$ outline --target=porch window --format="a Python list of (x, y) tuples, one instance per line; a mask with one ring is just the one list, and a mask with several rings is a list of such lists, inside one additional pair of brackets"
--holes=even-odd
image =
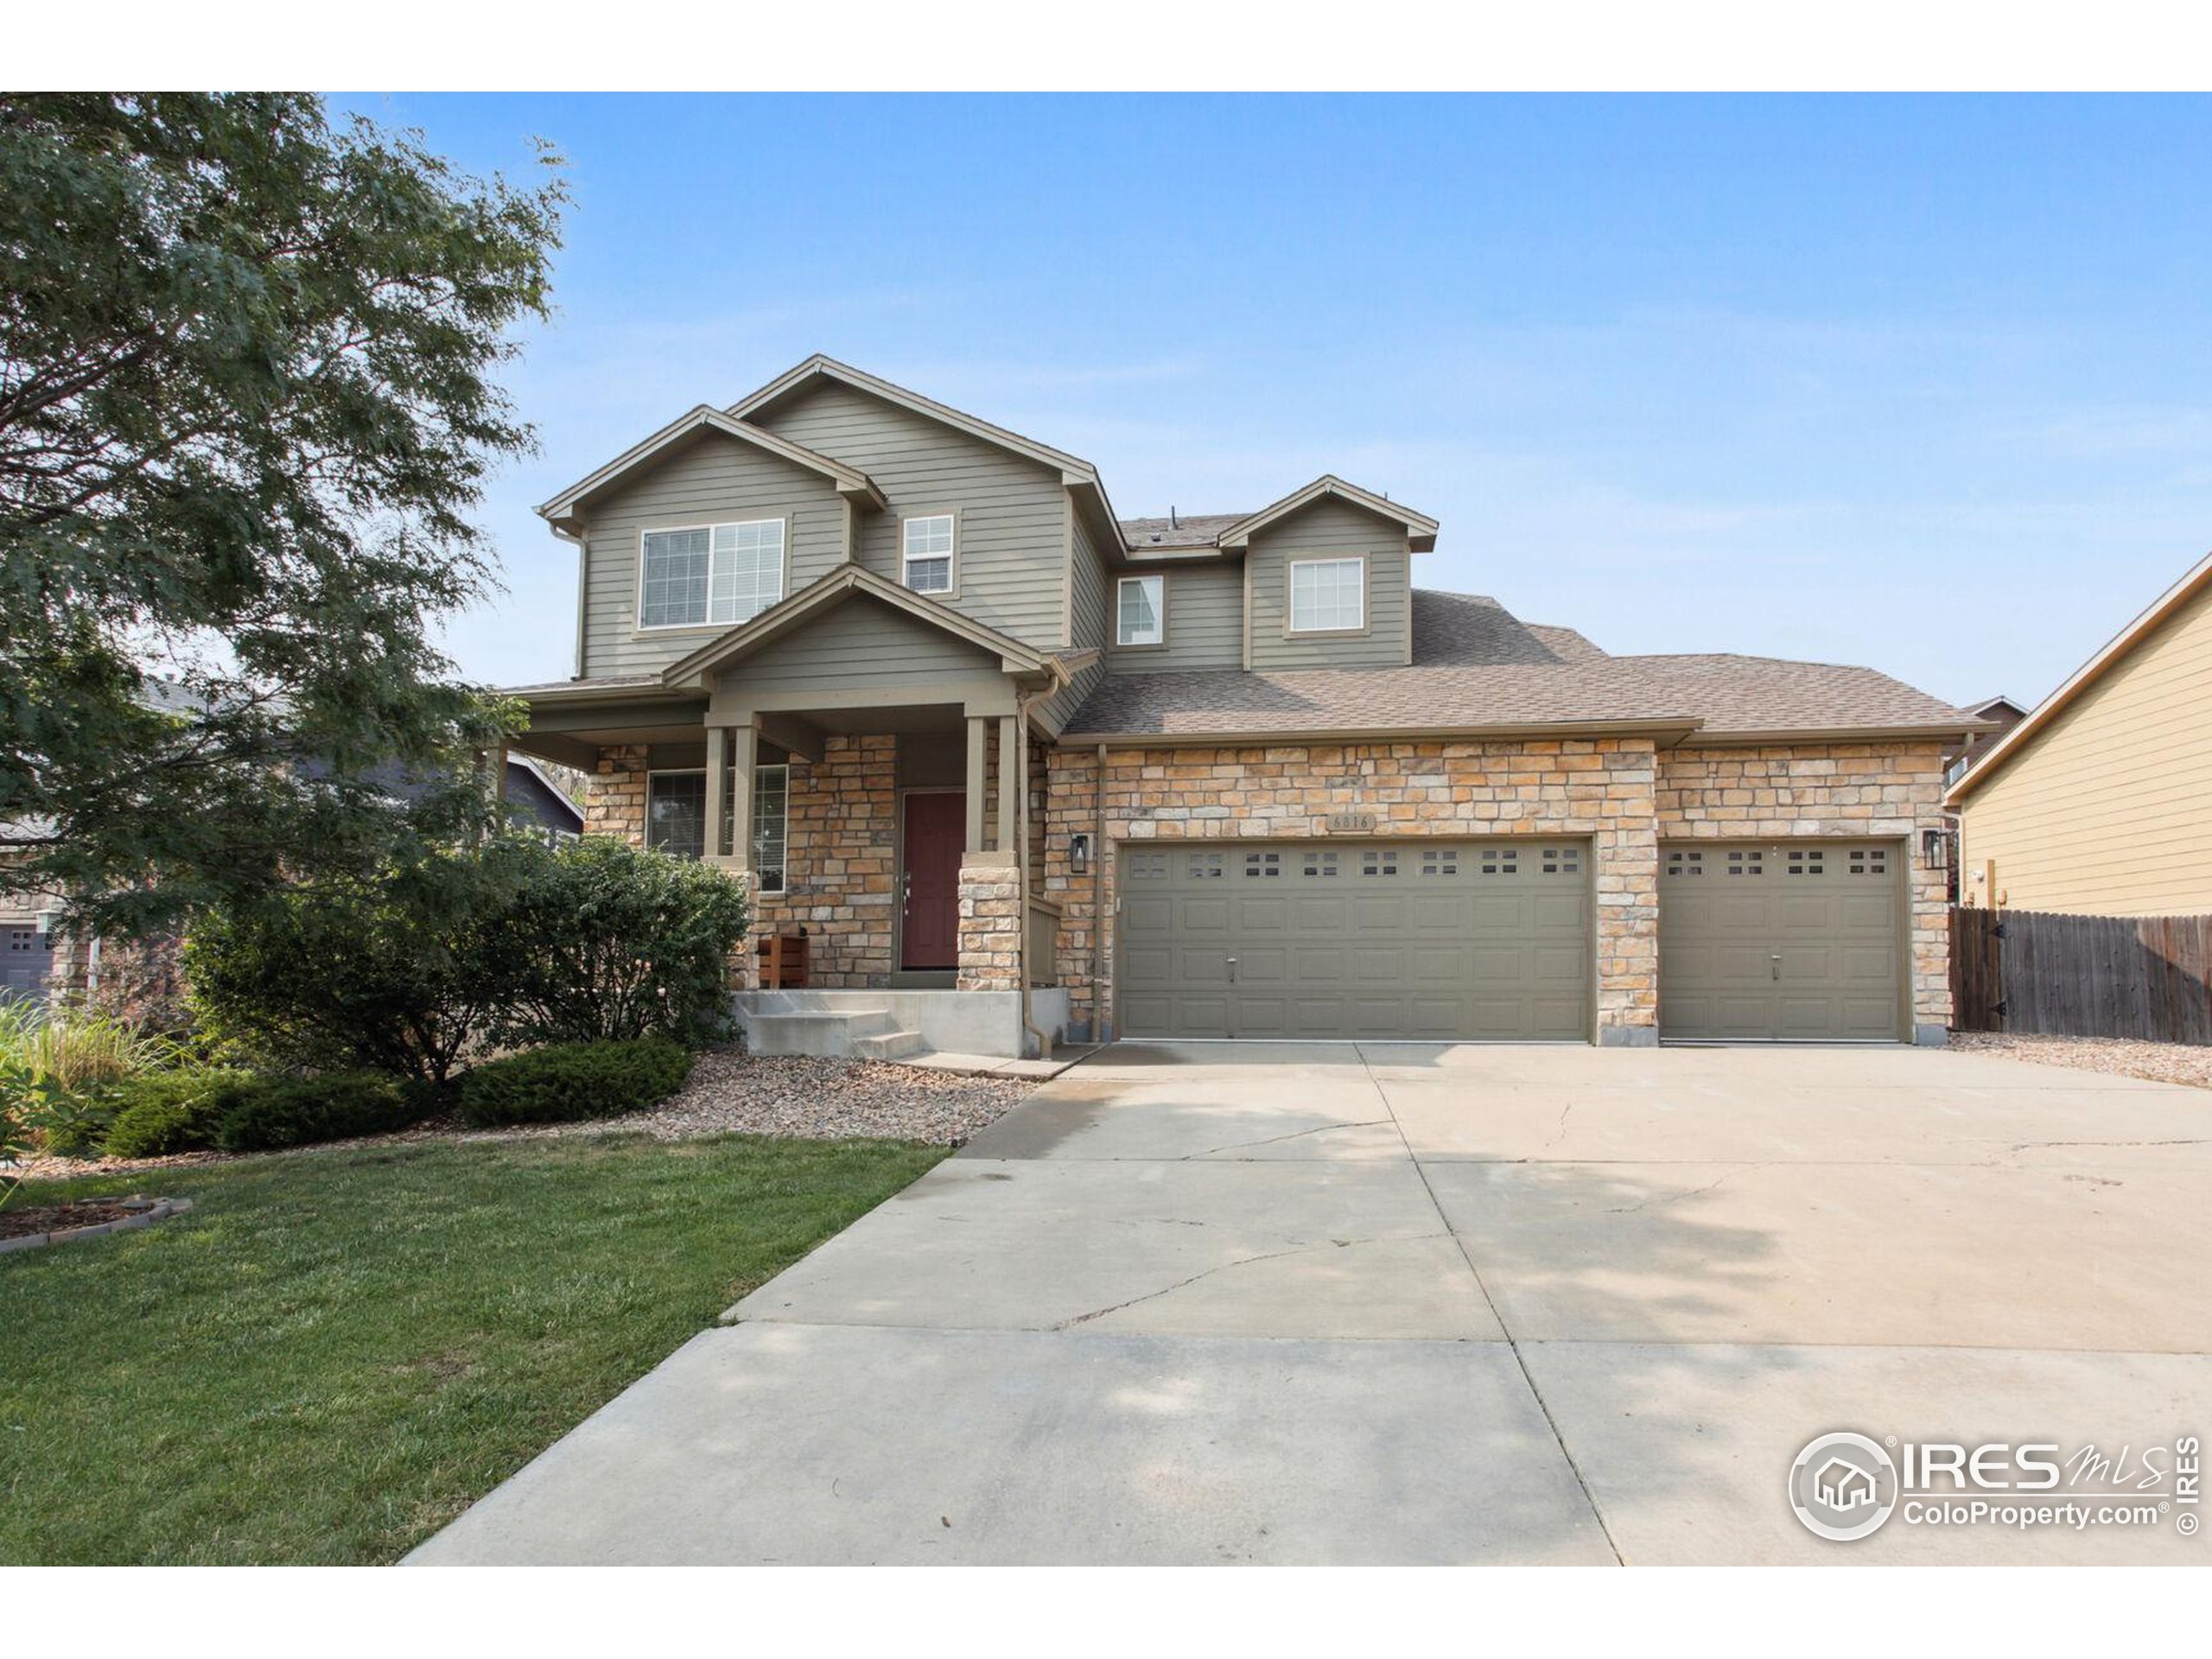
[[(646, 835), (647, 846), (681, 857), (701, 858), (705, 850), (706, 774), (703, 771), (655, 772), (648, 778)], [(752, 862), (758, 892), (777, 893), (785, 891), (788, 809), (788, 766), (762, 765), (755, 767)], [(734, 820), (734, 775), (730, 772), (723, 805), (724, 824)]]
[(1124, 646), (1159, 645), (1164, 643), (1164, 575), (1152, 575), (1121, 578), (1118, 583), (1116, 644)]
[(1289, 568), (1290, 607), (1289, 628), (1292, 632), (1357, 631), (1364, 626), (1364, 558), (1347, 558), (1294, 562)]
[(950, 513), (905, 519), (903, 528), (903, 564), (905, 585), (913, 591), (928, 594), (949, 594), (954, 588), (955, 518)]
[(781, 765), (755, 766), (752, 864), (759, 892), (779, 893), (785, 892), (788, 821), (788, 766)]
[(691, 772), (655, 772), (648, 776), (645, 829), (647, 847), (676, 855), (696, 859), (703, 855), (707, 783), (703, 771)]
[(783, 596), (785, 524), (780, 518), (649, 531), (643, 534), (639, 625), (644, 629), (742, 623), (771, 607)]

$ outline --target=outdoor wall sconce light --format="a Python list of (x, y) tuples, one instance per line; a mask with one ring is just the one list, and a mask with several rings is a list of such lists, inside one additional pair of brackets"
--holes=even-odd
[(1942, 870), (1948, 868), (1947, 833), (1942, 829), (1927, 829), (1922, 832), (1923, 866), (1929, 870)]
[(1072, 874), (1079, 876), (1088, 873), (1090, 849), (1090, 836), (1079, 833), (1072, 836), (1070, 843), (1070, 856)]

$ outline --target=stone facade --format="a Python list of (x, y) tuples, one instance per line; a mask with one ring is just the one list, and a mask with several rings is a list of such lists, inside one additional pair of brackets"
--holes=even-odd
[(585, 834), (619, 836), (635, 845), (644, 845), (648, 751), (643, 744), (601, 748), (595, 767), (587, 779), (585, 804)]
[[(1658, 845), (1669, 839), (1882, 837), (1904, 841), (1911, 874), (1910, 936), (1914, 1021), (1925, 1027), (1948, 1023), (1948, 926), (1943, 872), (1922, 868), (1920, 832), (1941, 826), (1941, 751), (1932, 742), (1656, 750), (1648, 739), (1598, 738), (1108, 750), (1103, 779), (1094, 749), (1045, 748), (1033, 777), (1032, 870), (1042, 869), (1037, 896), (1062, 909), (1052, 966), (1034, 964), (1033, 978), (1069, 987), (1077, 1024), (1093, 1021), (1098, 894), (1114, 914), (1115, 846), (1152, 840), (1320, 837), (1332, 811), (1372, 813), (1377, 836), (1569, 836), (1590, 839), (1594, 853), (1595, 1025), (1599, 1041), (1652, 1041), (1658, 1024)], [(806, 927), (813, 986), (855, 988), (888, 985), (894, 963), (899, 795), (896, 738), (887, 735), (829, 737), (821, 762), (791, 766), (787, 893), (758, 896), (756, 931)], [(1022, 915), (1014, 869), (996, 862), (963, 867), (960, 895), (960, 989), (1007, 989), (1017, 984)], [(587, 804), (588, 830), (643, 841), (645, 752), (603, 750)], [(1091, 836), (1095, 873), (1074, 874), (1069, 850), (1075, 835)], [(1111, 928), (1103, 998), (1111, 1007)]]
[[(1648, 1040), (1656, 1033), (1657, 1010), (1656, 755), (1649, 740), (1605, 738), (1535, 741), (1429, 741), (1202, 749), (1109, 750), (1104, 760), (1105, 847), (1092, 849), (1103, 861), (1105, 915), (1114, 914), (1115, 843), (1200, 838), (1304, 838), (1325, 835), (1329, 813), (1357, 810), (1375, 816), (1374, 836), (1587, 836), (1594, 848), (1598, 1031), (1602, 1041)], [(1067, 858), (1071, 833), (1097, 835), (1096, 753), (1058, 749), (1052, 757), (1052, 832), (1048, 839), (1045, 896), (1064, 906), (1058, 969), (1077, 1024), (1093, 1020), (1094, 878), (1074, 876)], [(1111, 950), (1103, 1002), (1111, 1008)]]
[[(1094, 750), (1052, 751), (1044, 897), (1063, 906), (1057, 966), (1078, 1023), (1092, 1020), (1096, 894), (1103, 887), (1107, 918), (1114, 914), (1115, 844), (1154, 839), (1318, 837), (1330, 812), (1356, 809), (1376, 816), (1376, 836), (1589, 836), (1595, 855), (1596, 1023), (1600, 1041), (1648, 1041), (1656, 1033), (1658, 999), (1658, 842), (1670, 838), (1856, 836), (1904, 839), (1911, 870), (1910, 959), (1915, 1023), (1938, 1028), (1948, 1020), (1948, 932), (1943, 873), (1920, 868), (1918, 833), (1940, 825), (1941, 756), (1937, 745), (1905, 743), (1671, 750), (1660, 753), (1645, 740), (1452, 742), (1108, 751), (1104, 777), (1105, 842), (1099, 846), (1099, 771)], [(1072, 835), (1090, 835), (1102, 875), (1073, 874), (1068, 849)], [(1111, 1009), (1111, 929), (1103, 1003)]]
[(794, 759), (790, 766), (785, 892), (757, 895), (754, 935), (805, 929), (809, 944), (811, 988), (880, 988), (889, 984), (893, 962), (898, 833), (897, 741), (892, 734), (829, 735), (820, 761), (810, 764)]
[(1020, 988), (1021, 905), (1018, 873), (1010, 861), (963, 865), (960, 873), (958, 895), (958, 966), (957, 990), (1011, 990)]
[(1926, 868), (1919, 852), (1922, 831), (1943, 829), (1942, 746), (1933, 743), (1862, 743), (1859, 744), (1671, 750), (1661, 756), (1656, 803), (1661, 840), (1827, 837), (1895, 837), (1905, 840), (1910, 885), (1909, 931), (1914, 1021), (1922, 1027), (1945, 1027), (1950, 1017), (1947, 871)]
[[(816, 988), (879, 988), (888, 984), (893, 963), (897, 846), (897, 747), (891, 734), (826, 737), (819, 762), (792, 760), (789, 769), (785, 891), (754, 893), (753, 938), (804, 928), (808, 937), (810, 986)], [(647, 754), (642, 747), (603, 749), (587, 787), (586, 834), (619, 836), (637, 845), (644, 845)], [(748, 953), (741, 977), (749, 986), (756, 963)]]

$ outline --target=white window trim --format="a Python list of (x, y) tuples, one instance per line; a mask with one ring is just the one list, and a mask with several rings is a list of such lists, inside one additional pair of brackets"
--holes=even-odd
[[(903, 513), (899, 518), (899, 584), (929, 599), (949, 601), (958, 597), (962, 577), (961, 543), (963, 528), (959, 509), (953, 507)], [(946, 518), (951, 520), (951, 545), (949, 556), (934, 554), (920, 556), (926, 559), (949, 556), (949, 587), (937, 591), (913, 588), (908, 580), (909, 556), (906, 550), (907, 526), (918, 521)]]
[[(790, 765), (786, 762), (755, 765), (754, 830), (758, 829), (758, 781), (760, 774), (772, 771), (784, 773), (784, 880), (775, 887), (760, 886), (757, 891), (779, 894), (788, 890), (790, 853), (789, 828)], [(695, 777), (705, 780), (707, 774), (705, 767), (673, 767), (648, 770), (644, 830), (646, 848), (652, 849), (652, 800), (653, 784), (658, 779), (674, 777)], [(701, 857), (707, 860), (710, 851), (705, 845), (705, 829), (702, 823)], [(711, 814), (705, 822), (711, 823)], [(758, 880), (758, 868), (753, 871)]]
[[(1122, 650), (1165, 650), (1168, 641), (1167, 601), (1168, 581), (1165, 572), (1122, 575), (1116, 582), (1114, 606), (1115, 638), (1116, 648)], [(1121, 636), (1122, 613), (1121, 600), (1122, 588), (1132, 582), (1157, 582), (1159, 596), (1154, 607), (1160, 636), (1154, 639), (1141, 641), (1124, 640)]]
[(639, 635), (686, 632), (724, 632), (744, 625), (743, 621), (648, 624), (642, 621), (645, 589), (645, 543), (651, 536), (706, 531), (709, 537), (709, 604), (711, 607), (711, 541), (714, 530), (774, 523), (782, 525), (782, 555), (777, 594), (770, 607), (789, 596), (792, 548), (793, 519), (790, 514), (772, 514), (757, 518), (643, 527), (639, 532), (633, 613), (635, 630)]
[[(1370, 564), (1367, 554), (1332, 555), (1293, 560), (1286, 564), (1284, 594), (1284, 632), (1287, 637), (1349, 637), (1366, 634), (1370, 631), (1371, 613), (1370, 583)], [(1296, 624), (1295, 600), (1295, 572), (1303, 566), (1357, 563), (1360, 571), (1359, 588), (1360, 622), (1353, 626), (1300, 627)]]
[(770, 772), (782, 773), (784, 784), (782, 823), (783, 861), (779, 881), (771, 887), (762, 879), (757, 859), (752, 855), (754, 849), (748, 849), (748, 864), (752, 867), (758, 893), (781, 894), (788, 890), (791, 850), (789, 836), (790, 766), (787, 763), (756, 764), (754, 771), (753, 830), (756, 840), (760, 825), (759, 804), (759, 783), (761, 775)]

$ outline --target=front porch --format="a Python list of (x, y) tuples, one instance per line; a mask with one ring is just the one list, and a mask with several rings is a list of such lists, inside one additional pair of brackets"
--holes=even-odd
[(753, 899), (753, 945), (734, 966), (737, 1014), (759, 1051), (899, 1058), (925, 1049), (1021, 1058), (1047, 1052), (1066, 1022), (1065, 997), (1055, 992), (1058, 908), (1042, 899), (1044, 734), (1033, 706), (1065, 682), (1051, 661), (977, 650), (862, 592), (804, 632), (742, 628), (647, 682), (549, 688), (531, 697), (532, 724), (514, 746), (588, 771), (587, 830), (715, 863), (745, 880)]

